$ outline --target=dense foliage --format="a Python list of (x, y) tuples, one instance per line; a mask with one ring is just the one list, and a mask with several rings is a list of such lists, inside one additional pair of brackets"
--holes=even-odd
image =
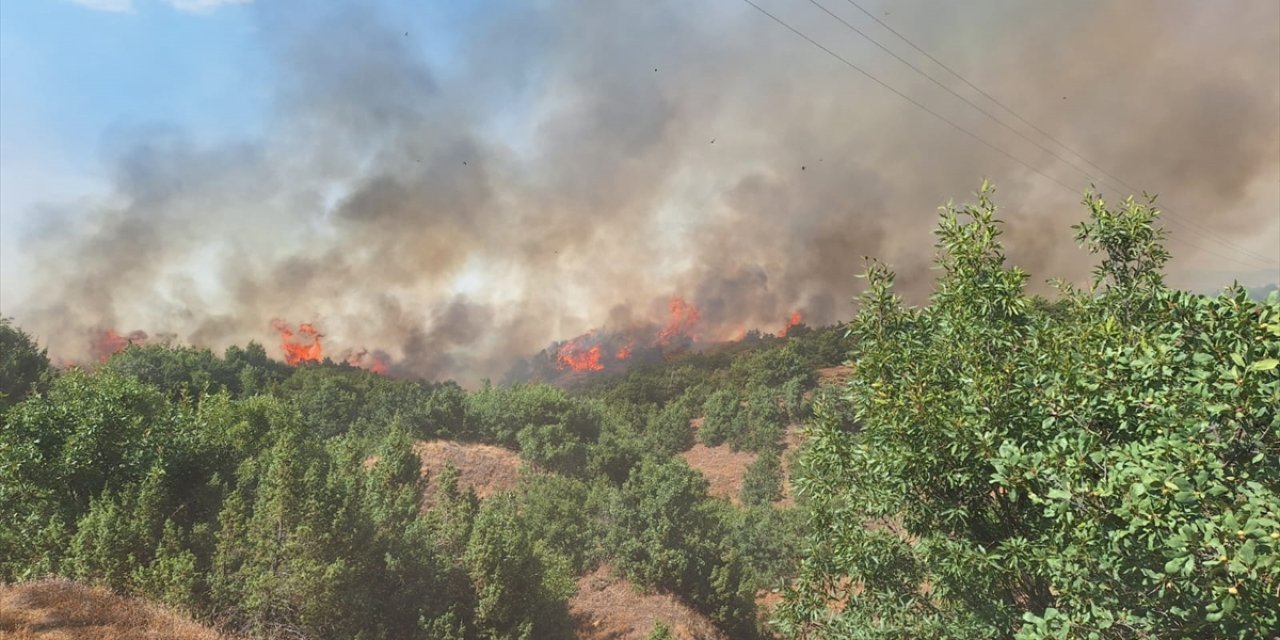
[(1079, 241), (1102, 257), (1093, 289), (1062, 288), (1061, 300), (1049, 304), (1024, 293), (1026, 274), (1005, 264), (994, 206), (985, 187), (974, 206), (945, 208), (938, 228), (940, 277), (928, 308), (905, 308), (892, 291), (893, 273), (873, 263), (852, 330), (855, 370), (843, 397), (820, 396), (797, 488), (810, 502), (808, 543), (802, 572), (783, 610), (783, 625), (797, 638), (1265, 638), (1280, 630), (1280, 580), (1276, 566), (1280, 538), (1280, 300), (1253, 301), (1239, 287), (1212, 298), (1166, 289), (1159, 271), (1167, 259), (1153, 206), (1128, 200), (1114, 209), (1092, 194), (1086, 199), (1091, 219), (1077, 228)]
[[(768, 407), (744, 405), (758, 447), (774, 446), (786, 422), (806, 409), (801, 397), (813, 384), (812, 370), (843, 357), (843, 330), (797, 328), (790, 339), (767, 338), (648, 365), (570, 390), (530, 383), (465, 391), (455, 384), (391, 379), (332, 362), (291, 367), (269, 359), (260, 344), (229, 348), (223, 355), (191, 347), (132, 344), (94, 369), (55, 370), (30, 336), (4, 320), (0, 335), (0, 581), (59, 574), (159, 600), (248, 637), (481, 639), (571, 637), (573, 624), (566, 605), (578, 578), (605, 563), (640, 589), (672, 593), (739, 639), (763, 633), (753, 594), (782, 585), (795, 572), (799, 521), (773, 504), (780, 488), (776, 453), (756, 472), (748, 507), (709, 497), (706, 482), (677, 456), (695, 444), (694, 422), (710, 394), (726, 394), (745, 403), (768, 388), (787, 389), (767, 396)], [(526, 467), (516, 488), (482, 500), (459, 484), (459, 472), (446, 468), (429, 488), (413, 443), (434, 438), (480, 443), (516, 450)]]

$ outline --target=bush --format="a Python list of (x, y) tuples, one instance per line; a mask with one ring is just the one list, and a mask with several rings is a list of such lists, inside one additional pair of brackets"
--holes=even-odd
[(741, 403), (737, 394), (728, 389), (721, 389), (711, 394), (707, 399), (703, 407), (704, 415), (704, 420), (698, 434), (700, 440), (707, 446), (712, 447), (721, 445), (735, 435), (745, 430), (745, 418), (742, 414)]
[(742, 493), (741, 499), (744, 504), (753, 505), (768, 505), (783, 499), (783, 482), (781, 464), (781, 454), (776, 448), (764, 449), (747, 468), (744, 474)]
[[(806, 637), (893, 637), (1019, 638), (1272, 637), (1280, 624), (1276, 568), (1280, 520), (1280, 413), (1280, 301), (1254, 302), (1239, 288), (1214, 298), (1169, 291), (1158, 273), (1166, 258), (1154, 208), (1128, 200), (1115, 210), (1089, 195), (1090, 221), (1078, 227), (1080, 241), (1104, 256), (1091, 291), (1065, 289), (1062, 304), (1040, 305), (1024, 293), (1025, 273), (1005, 266), (994, 207), (985, 188), (976, 206), (944, 210), (939, 229), (942, 275), (928, 309), (905, 309), (891, 291), (893, 273), (873, 263), (853, 331), (857, 364), (844, 401), (821, 403), (801, 465), (800, 491), (810, 500), (808, 560), (780, 616), (789, 634)], [(846, 603), (837, 613), (827, 607), (835, 599)]]

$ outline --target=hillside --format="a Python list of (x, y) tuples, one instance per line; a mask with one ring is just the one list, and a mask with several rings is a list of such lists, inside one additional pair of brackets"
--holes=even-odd
[(233, 640), (180, 614), (138, 598), (122, 597), (101, 588), (91, 588), (68, 580), (50, 579), (18, 584), (0, 585), (0, 639), (13, 640)]
[[(396, 378), (345, 363), (270, 360), (256, 344), (224, 353), (160, 344), (124, 343), (95, 368), (56, 370), (24, 333), (6, 323), (4, 336), (21, 354), (0, 437), (0, 504), (25, 516), (0, 526), (0, 578), (14, 583), (44, 575), (67, 575), (142, 599), (126, 601), (155, 614), (108, 633), (141, 633), (165, 611), (145, 601), (180, 603), (199, 620), (217, 620), (221, 630), (269, 636), (286, 628), (310, 638), (478, 638), (513, 635), (555, 639), (642, 640), (661, 624), (680, 639), (767, 638), (772, 635), (756, 596), (781, 587), (796, 571), (800, 522), (787, 497), (788, 462), (820, 376), (848, 353), (841, 327), (789, 326), (787, 337), (758, 334), (704, 348), (640, 349), (603, 367), (557, 372), (554, 362), (535, 370), (555, 379), (466, 390), (455, 384)], [(116, 596), (63, 582), (61, 609), (44, 609), (39, 583), (22, 583), (13, 631), (49, 630), (48, 620), (78, 620), (65, 608)]]
[(659, 622), (667, 626), (678, 640), (729, 640), (707, 616), (696, 611), (670, 594), (641, 593), (633, 584), (615, 574), (608, 567), (602, 567), (577, 579), (577, 590), (569, 602), (570, 613), (574, 617), (576, 636), (582, 640), (643, 640)]

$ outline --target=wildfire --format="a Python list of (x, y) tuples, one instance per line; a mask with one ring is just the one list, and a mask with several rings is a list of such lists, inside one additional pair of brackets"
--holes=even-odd
[(617, 360), (626, 360), (631, 357), (635, 342), (634, 340), (617, 350), (615, 356)]
[(323, 359), (323, 348), (321, 340), (322, 335), (311, 323), (303, 323), (299, 325), (296, 331), (287, 323), (281, 320), (274, 320), (271, 325), (281, 336), (281, 347), (285, 355), (285, 360), (287, 364), (295, 366), (302, 362), (311, 361), (317, 362)]
[(390, 367), (390, 359), (388, 355), (381, 351), (370, 352), (366, 349), (361, 349), (357, 351), (349, 352), (344, 359), (347, 364), (356, 367), (365, 369), (373, 373), (381, 375), (387, 375)]
[(803, 313), (798, 310), (791, 314), (785, 326), (779, 332), (779, 337), (786, 337), (791, 328), (800, 324), (803, 320)]
[(565, 343), (558, 349), (556, 358), (559, 368), (576, 371), (600, 371), (604, 369), (604, 365), (600, 362), (602, 353), (599, 344), (587, 347), (586, 343), (592, 334), (586, 334)]
[(105, 362), (115, 353), (122, 351), (130, 344), (144, 344), (148, 337), (147, 332), (136, 330), (126, 335), (120, 335), (115, 329), (107, 329), (95, 333), (90, 339), (90, 351), (99, 362)]
[(698, 309), (681, 298), (677, 297), (671, 300), (669, 305), (670, 315), (667, 323), (659, 333), (659, 343), (664, 346), (668, 346), (672, 342), (679, 338), (692, 338), (691, 331), (701, 317)]

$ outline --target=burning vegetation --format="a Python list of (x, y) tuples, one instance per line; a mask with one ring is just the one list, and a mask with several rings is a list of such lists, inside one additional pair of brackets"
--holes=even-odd
[(323, 352), (322, 335), (312, 323), (301, 323), (296, 330), (286, 322), (277, 319), (272, 322), (273, 327), (280, 335), (280, 345), (284, 355), (285, 362), (293, 367), (304, 362), (320, 362), (323, 358)]
[[(534, 364), (520, 360), (507, 372), (507, 380), (514, 381), (537, 379), (550, 381), (603, 372), (619, 372), (639, 364), (651, 364), (661, 362), (690, 350), (716, 344), (744, 342), (768, 335), (756, 330), (739, 329), (728, 335), (721, 328), (703, 327), (704, 314), (697, 305), (677, 295), (666, 302), (667, 316), (662, 322), (639, 323), (623, 329), (597, 328), (565, 341), (555, 343), (534, 358)], [(326, 348), (329, 338), (315, 322), (293, 323), (277, 318), (269, 324), (278, 337), (280, 359), (290, 366), (324, 362), (327, 358), (382, 375), (402, 375), (408, 368), (386, 351), (361, 347), (350, 347), (330, 353)], [(95, 362), (102, 363), (131, 344), (144, 345), (158, 341), (141, 329), (123, 333), (113, 329), (96, 330), (90, 337), (90, 352)], [(775, 336), (783, 338), (803, 322), (804, 312), (797, 310), (791, 313)], [(158, 342), (167, 344), (172, 336), (163, 333)]]

